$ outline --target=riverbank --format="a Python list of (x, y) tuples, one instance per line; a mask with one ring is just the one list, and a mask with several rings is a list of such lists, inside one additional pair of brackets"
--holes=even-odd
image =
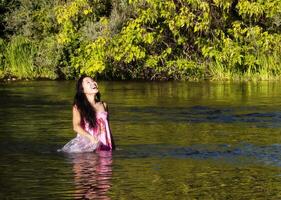
[[(251, 82), (262, 81), (281, 81), (281, 74), (277, 74), (273, 75), (266, 72), (262, 73), (247, 73), (241, 74), (243, 73), (224, 72), (220, 72), (216, 71), (216, 74), (210, 75), (210, 73), (202, 74), (198, 77), (194, 76), (181, 76), (170, 74), (170, 76), (166, 76), (157, 74), (151, 74), (150, 76), (142, 77), (126, 77), (121, 74), (115, 77), (107, 77), (104, 75), (97, 75), (91, 76), (97, 80), (112, 81), (117, 81), (121, 80), (126, 81), (134, 80), (139, 81), (189, 81), (194, 82), (194, 81), (198, 82), (203, 81), (221, 81), (225, 82), (232, 81), (236, 82), (247, 81)], [(37, 80), (35, 81), (53, 80), (58, 81), (69, 80), (73, 80), (80, 76), (80, 75), (69, 77), (55, 77), (57, 78), (51, 77), (29, 77), (21, 78), (13, 76), (8, 76), (0, 77), (0, 82), (26, 81), (32, 81)]]

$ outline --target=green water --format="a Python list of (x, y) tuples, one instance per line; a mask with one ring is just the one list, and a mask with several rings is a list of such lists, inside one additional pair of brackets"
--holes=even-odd
[(71, 110), (75, 81), (39, 81), (37, 82), (23, 82), (1, 83), (0, 88), (0, 199), (168, 199), (281, 199), (281, 84), (277, 82), (243, 83), (212, 83), (158, 82), (99, 82), (102, 99), (109, 105), (110, 123), (118, 150), (113, 152), (91, 153), (72, 155), (61, 154), (56, 151), (76, 135), (72, 130)]

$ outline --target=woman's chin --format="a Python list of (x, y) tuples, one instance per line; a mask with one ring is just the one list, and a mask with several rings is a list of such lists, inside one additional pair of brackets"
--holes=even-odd
[(95, 95), (99, 92), (97, 91), (92, 91), (87, 93), (89, 95)]

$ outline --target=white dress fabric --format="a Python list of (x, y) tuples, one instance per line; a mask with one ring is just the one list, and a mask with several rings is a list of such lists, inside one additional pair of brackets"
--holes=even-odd
[(63, 148), (58, 150), (59, 152), (73, 153), (92, 152), (96, 150), (97, 151), (111, 151), (113, 148), (112, 137), (107, 118), (108, 116), (108, 112), (104, 111), (102, 112), (98, 112), (96, 113), (97, 121), (97, 126), (94, 128), (90, 128), (89, 123), (87, 123), (84, 119), (82, 124), (82, 128), (91, 135), (96, 137), (99, 141), (97, 143), (93, 143), (91, 140), (84, 136), (77, 134), (77, 136), (73, 139), (63, 146)]

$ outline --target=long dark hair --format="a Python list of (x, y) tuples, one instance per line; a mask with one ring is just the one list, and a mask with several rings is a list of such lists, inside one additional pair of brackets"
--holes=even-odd
[[(91, 78), (91, 77), (83, 75), (78, 80), (76, 86), (76, 93), (74, 97), (74, 100), (73, 105), (76, 106), (80, 114), (82, 121), (83, 119), (85, 120), (89, 123), (89, 127), (91, 128), (95, 128), (96, 126), (96, 112), (94, 108), (92, 107), (85, 94), (84, 91), (82, 84), (84, 78), (88, 77)], [(100, 98), (101, 96), (99, 91), (96, 95), (95, 100), (96, 102), (100, 102)]]

